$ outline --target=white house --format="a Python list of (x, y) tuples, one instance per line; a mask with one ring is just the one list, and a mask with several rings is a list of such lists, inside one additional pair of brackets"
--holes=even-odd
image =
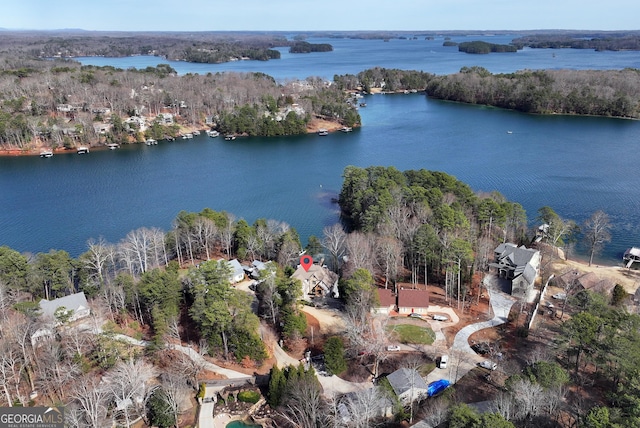
[(90, 315), (90, 308), (83, 292), (73, 294), (49, 301), (42, 299), (39, 303), (42, 317), (48, 320), (55, 320), (56, 311), (65, 310), (70, 316), (68, 321), (74, 321)]
[(244, 279), (245, 272), (243, 268), (237, 259), (234, 259), (226, 262), (231, 268), (231, 272), (230, 281), (232, 284), (243, 281)]

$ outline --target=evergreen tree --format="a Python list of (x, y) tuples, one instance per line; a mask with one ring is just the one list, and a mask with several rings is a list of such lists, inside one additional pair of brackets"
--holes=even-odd
[(333, 374), (339, 374), (343, 372), (348, 368), (344, 356), (344, 346), (341, 337), (333, 336), (326, 341), (324, 347), (324, 358), (326, 367), (329, 372)]
[(268, 389), (268, 403), (272, 408), (276, 408), (280, 403), (285, 390), (287, 380), (283, 371), (274, 364), (270, 372), (270, 377)]

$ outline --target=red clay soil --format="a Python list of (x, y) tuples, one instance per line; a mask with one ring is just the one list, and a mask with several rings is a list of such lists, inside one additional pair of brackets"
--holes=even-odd
[[(466, 297), (464, 305), (460, 302), (460, 307), (465, 309), (458, 310), (458, 305), (456, 299), (450, 299), (447, 301), (443, 287), (432, 285), (425, 286), (424, 284), (398, 283), (398, 287), (413, 288), (429, 291), (429, 301), (431, 305), (437, 306), (450, 307), (455, 310), (460, 320), (458, 324), (442, 330), (446, 338), (448, 344), (452, 344), (455, 336), (461, 329), (468, 325), (490, 319), (494, 316), (489, 307), (489, 302), (484, 289), (478, 299), (479, 281), (479, 275), (475, 275), (471, 291)], [(484, 329), (485, 335), (494, 335)], [(496, 329), (487, 329), (491, 331)]]

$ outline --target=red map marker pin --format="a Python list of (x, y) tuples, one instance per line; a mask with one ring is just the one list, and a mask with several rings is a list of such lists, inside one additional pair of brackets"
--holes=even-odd
[(308, 271), (310, 267), (311, 267), (313, 263), (313, 259), (311, 256), (307, 255), (303, 255), (300, 259), (300, 263), (302, 267), (303, 267), (305, 271)]

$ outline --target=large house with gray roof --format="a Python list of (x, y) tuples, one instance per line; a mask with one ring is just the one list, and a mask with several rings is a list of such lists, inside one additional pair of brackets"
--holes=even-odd
[(495, 260), (490, 266), (496, 268), (498, 272), (498, 276), (510, 280), (512, 285), (511, 295), (520, 298), (526, 298), (533, 289), (536, 280), (538, 275), (541, 259), (540, 252), (534, 249), (530, 249), (523, 246), (519, 247), (515, 244), (511, 243), (502, 243), (494, 250)]
[(90, 315), (90, 309), (83, 291), (49, 301), (42, 299), (39, 303), (41, 315), (44, 319), (55, 320), (57, 312), (64, 309), (69, 315), (69, 321), (73, 321)]

